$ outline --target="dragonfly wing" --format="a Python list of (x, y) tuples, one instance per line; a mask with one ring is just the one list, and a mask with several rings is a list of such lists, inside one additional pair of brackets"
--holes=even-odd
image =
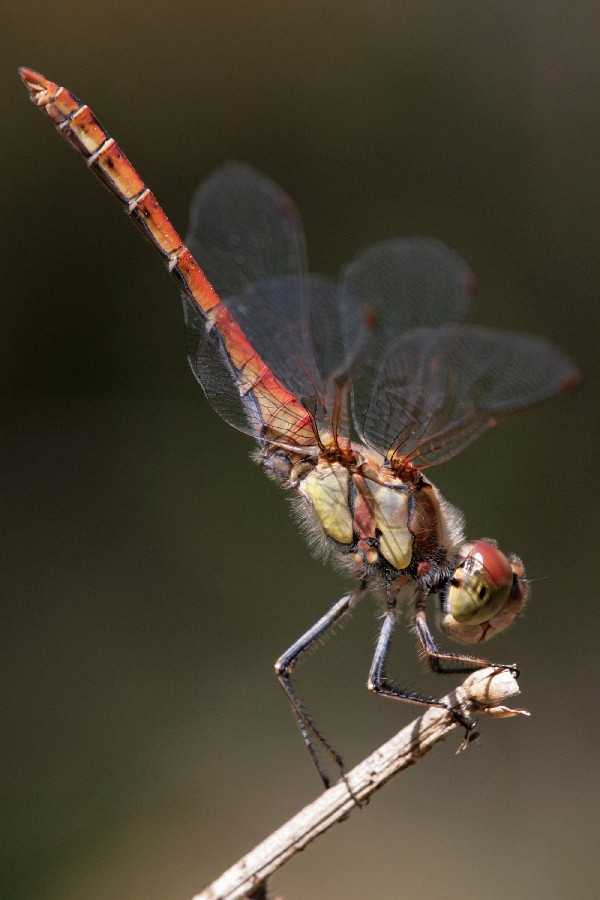
[(303, 274), (299, 299), (297, 276), (285, 276), (264, 280), (248, 287), (242, 295), (228, 298), (227, 305), (255, 348), (276, 376), (296, 397), (307, 405), (322, 424), (327, 418), (327, 389), (326, 354), (327, 332), (324, 320), (328, 312), (336, 310), (336, 283), (320, 276)]
[[(314, 340), (313, 310), (336, 309), (335, 285), (326, 279), (308, 275), (305, 268), (305, 247), (300, 217), (288, 196), (270, 180), (245, 164), (231, 163), (218, 170), (197, 191), (192, 204), (190, 230), (186, 242), (194, 256), (200, 261), (209, 280), (257, 353), (280, 382), (323, 421), (326, 417), (326, 376)], [(247, 404), (234, 403), (235, 390), (223, 391), (230, 376), (227, 360), (211, 348), (203, 349), (207, 340), (202, 321), (187, 309), (189, 361), (212, 404), (225, 419), (237, 427), (254, 432), (254, 425), (242, 427), (248, 415)]]
[(551, 342), (542, 338), (465, 325), (417, 328), (400, 337), (389, 351), (374, 382), (364, 420), (363, 429), (367, 442), (386, 455), (390, 462), (408, 460), (420, 468), (436, 465), (456, 455), (484, 432), (505, 418), (558, 394), (573, 389), (580, 379), (577, 369), (567, 355)]
[(416, 237), (383, 241), (371, 246), (342, 271), (339, 288), (339, 304), (349, 377), (353, 384), (353, 414), (356, 427), (360, 433), (369, 402), (372, 384), (391, 345), (406, 331), (418, 327), (460, 322), (466, 317), (472, 305), (475, 291), (475, 279), (467, 265), (460, 256), (441, 242), (434, 239)]
[(185, 243), (200, 262), (207, 277), (222, 299), (242, 294), (247, 286), (272, 277), (298, 275), (305, 270), (305, 248), (301, 221), (298, 211), (288, 196), (269, 179), (246, 164), (234, 162), (222, 166), (200, 185), (193, 198), (190, 213), (190, 226)]
[(263, 419), (259, 414), (253, 415), (251, 407), (243, 401), (227, 362), (220, 349), (208, 336), (205, 321), (193, 303), (184, 295), (183, 300), (188, 360), (191, 368), (209, 401), (218, 414), (231, 425), (241, 431), (253, 436), (259, 435)]

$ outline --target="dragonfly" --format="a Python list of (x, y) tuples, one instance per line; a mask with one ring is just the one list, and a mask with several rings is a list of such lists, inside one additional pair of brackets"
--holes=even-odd
[(500, 421), (579, 385), (578, 368), (560, 348), (541, 337), (464, 324), (474, 300), (475, 279), (460, 256), (438, 240), (420, 237), (384, 240), (371, 246), (343, 268), (337, 281), (308, 272), (301, 220), (293, 202), (278, 186), (246, 164), (227, 163), (204, 182), (194, 196), (188, 235), (184, 243), (149, 188), (92, 112), (71, 92), (26, 67), (19, 72), (33, 100), (123, 205), (127, 214), (164, 259), (183, 296), (189, 364), (212, 406), (225, 421), (256, 440), (255, 458), (272, 479), (292, 493), (297, 517), (312, 547), (352, 574), (355, 585), (277, 659), (274, 670), (289, 700), (306, 745), (325, 787), (330, 786), (329, 765), (334, 765), (344, 777), (344, 761), (309, 715), (294, 686), (291, 673), (305, 652), (350, 613), (367, 590), (379, 596), (384, 613), (366, 686), (374, 695), (443, 708), (469, 731), (474, 725), (443, 700), (400, 687), (387, 675), (386, 660), (400, 610), (408, 609), (422, 655), (435, 673), (467, 673), (491, 665), (516, 671), (515, 664), (493, 664), (483, 656), (438, 650), (426, 616), (433, 607), (441, 633), (463, 645), (480, 645), (509, 626), (524, 607), (530, 591), (523, 562), (516, 554), (502, 552), (493, 539), (466, 540), (462, 513), (443, 498), (425, 472), (456, 455)]

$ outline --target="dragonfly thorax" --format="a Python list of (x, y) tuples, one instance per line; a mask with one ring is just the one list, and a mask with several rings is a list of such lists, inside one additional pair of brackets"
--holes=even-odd
[(298, 499), (297, 507), (311, 537), (320, 548), (333, 553), (362, 578), (392, 581), (401, 573), (430, 586), (438, 581), (456, 555), (463, 539), (461, 514), (443, 499), (433, 484), (421, 474), (395, 472), (376, 455), (356, 447), (353, 454), (346, 453), (338, 459), (329, 451), (308, 457), (273, 448), (261, 457), (261, 462), (278, 482), (293, 490)]

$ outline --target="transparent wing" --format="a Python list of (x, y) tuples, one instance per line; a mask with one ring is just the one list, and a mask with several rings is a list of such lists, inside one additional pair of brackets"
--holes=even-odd
[[(305, 247), (300, 217), (289, 197), (271, 181), (245, 164), (231, 163), (218, 170), (198, 189), (192, 203), (190, 230), (185, 242), (256, 351), (276, 377), (315, 414), (321, 425), (325, 423), (332, 404), (328, 395), (328, 375), (332, 366), (330, 342), (336, 343), (330, 327), (337, 310), (335, 285), (326, 279), (308, 275), (305, 269)], [(240, 428), (242, 404), (234, 402), (234, 391), (225, 391), (225, 385), (230, 377), (226, 361), (211, 347), (204, 349), (206, 337), (201, 319), (188, 310), (186, 314), (190, 363), (214, 407), (230, 423)]]
[(231, 162), (218, 169), (200, 185), (193, 198), (190, 213), (190, 226), (185, 242), (202, 267), (209, 280), (222, 299), (243, 294), (247, 286), (261, 281), (284, 276), (298, 276), (305, 271), (305, 250), (301, 219), (292, 201), (282, 190), (269, 179), (246, 164)]
[[(342, 433), (348, 430), (341, 404), (350, 384), (354, 425), (362, 439), (392, 460), (407, 459), (424, 468), (452, 457), (499, 420), (575, 385), (578, 375), (572, 363), (557, 347), (542, 339), (459, 325), (471, 307), (475, 280), (462, 258), (438, 241), (422, 238), (386, 241), (372, 246), (345, 268), (336, 290), (329, 280), (306, 274), (304, 240), (299, 216), (288, 196), (268, 179), (243, 164), (230, 164), (217, 171), (199, 190), (194, 199), (188, 245), (251, 345), (239, 343), (237, 369), (254, 349), (281, 384), (315, 415), (320, 426), (333, 414)], [(186, 304), (190, 363), (212, 404), (236, 428), (258, 435), (271, 408), (285, 428), (281, 389), (259, 394), (263, 417), (252, 408), (260, 383), (241, 400), (231, 376), (231, 363), (214, 333), (207, 337), (202, 318)]]
[(471, 308), (475, 291), (475, 278), (461, 257), (441, 242), (434, 239), (414, 237), (380, 242), (370, 247), (342, 271), (339, 288), (339, 305), (350, 378), (353, 383), (352, 404), (355, 425), (360, 434), (370, 400), (372, 384), (391, 345), (404, 333), (417, 327), (462, 322)]
[(429, 328), (416, 328), (400, 337), (390, 349), (373, 384), (363, 424), (365, 440), (393, 462), (407, 459), (420, 468), (436, 465), (457, 454), (480, 435), (503, 419), (578, 385), (579, 375), (573, 363), (558, 347), (543, 338), (463, 325)]
[(332, 330), (323, 324), (324, 317), (336, 310), (336, 287), (333, 281), (317, 276), (303, 274), (300, 299), (296, 276), (273, 278), (249, 285), (242, 295), (227, 298), (226, 305), (259, 354), (276, 376), (296, 397), (314, 410), (322, 425), (328, 412), (327, 390), (327, 337)]
[(217, 413), (231, 425), (241, 431), (253, 436), (259, 435), (262, 421), (259, 416), (253, 416), (248, 403), (244, 404), (237, 388), (235, 380), (219, 347), (207, 334), (204, 319), (191, 301), (184, 294), (183, 301), (188, 361), (193, 373), (203, 389), (207, 398)]

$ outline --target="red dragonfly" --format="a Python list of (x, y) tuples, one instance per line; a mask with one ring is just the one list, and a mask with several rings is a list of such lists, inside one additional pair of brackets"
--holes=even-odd
[[(509, 626), (527, 601), (528, 586), (520, 557), (502, 553), (492, 540), (465, 541), (461, 512), (445, 501), (423, 471), (454, 456), (499, 421), (552, 396), (575, 388), (580, 377), (569, 357), (544, 338), (462, 324), (472, 303), (475, 282), (463, 259), (439, 241), (423, 238), (389, 240), (373, 245), (343, 269), (338, 283), (306, 272), (302, 225), (293, 203), (280, 188), (245, 164), (227, 164), (198, 189), (192, 204), (190, 232), (184, 244), (148, 187), (91, 111), (68, 90), (25, 68), (19, 70), (34, 103), (43, 109), (92, 170), (124, 204), (128, 214), (163, 257), (183, 293), (190, 365), (210, 402), (225, 421), (254, 437), (259, 446), (254, 455), (269, 476), (293, 493), (299, 519), (312, 545), (356, 576), (357, 588), (340, 599), (275, 662), (276, 674), (289, 699), (309, 751), (326, 787), (330, 781), (316, 749), (320, 747), (344, 773), (342, 760), (304, 709), (291, 682), (292, 669), (307, 649), (347, 614), (368, 588), (382, 597), (385, 613), (368, 679), (368, 690), (394, 699), (446, 707), (443, 701), (395, 686), (386, 675), (385, 663), (400, 604), (409, 606), (423, 654), (435, 672), (467, 673), (491, 664), (484, 657), (438, 651), (426, 620), (427, 601), (432, 597), (442, 632), (461, 643), (478, 645)], [(464, 727), (472, 727), (455, 709), (447, 709)]]

